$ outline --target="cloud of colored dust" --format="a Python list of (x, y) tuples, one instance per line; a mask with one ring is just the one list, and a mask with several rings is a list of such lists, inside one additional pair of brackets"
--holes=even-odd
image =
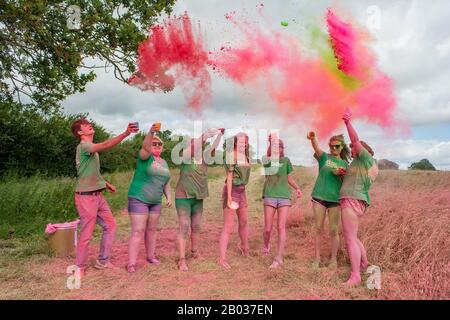
[[(183, 16), (167, 19), (164, 24), (151, 27), (149, 38), (141, 43), (138, 50), (138, 71), (129, 79), (129, 83), (144, 90), (154, 90), (170, 91), (176, 86), (180, 86), (184, 93), (189, 107), (199, 111), (211, 100), (211, 81), (209, 66), (223, 76), (244, 87), (250, 87), (264, 91), (277, 107), (277, 114), (292, 123), (293, 119), (301, 119), (301, 123), (316, 130), (321, 137), (328, 135), (341, 126), (341, 115), (348, 106), (353, 107), (354, 118), (362, 118), (391, 132), (398, 124), (394, 117), (396, 102), (393, 81), (378, 67), (375, 54), (370, 50), (368, 32), (356, 24), (342, 21), (333, 11), (329, 9), (323, 22), (327, 30), (318, 26), (311, 26), (311, 44), (299, 39), (263, 16), (264, 5), (259, 5), (258, 10), (262, 23), (252, 22), (234, 13), (224, 15), (242, 37), (231, 45), (225, 46), (214, 52), (207, 51), (200, 29), (194, 29), (187, 12)], [(305, 54), (305, 48), (315, 50), (315, 55)]]
[(176, 86), (180, 86), (186, 98), (188, 106), (198, 111), (211, 99), (211, 77), (208, 68), (208, 56), (200, 29), (195, 29), (187, 13), (179, 17), (173, 17), (167, 20), (161, 25), (152, 26), (149, 31), (149, 37), (140, 44), (138, 50), (137, 72), (130, 77), (128, 83), (141, 89), (154, 91), (159, 90), (166, 92), (170, 91)]
[(316, 48), (318, 54), (314, 56), (307, 55), (301, 42), (292, 35), (267, 25), (262, 26), (232, 14), (227, 14), (226, 18), (236, 27), (243, 36), (243, 41), (238, 45), (229, 46), (215, 53), (211, 59), (221, 74), (244, 86), (255, 86), (266, 92), (278, 108), (279, 112), (287, 120), (292, 121), (294, 115), (301, 117), (302, 122), (315, 128), (321, 136), (328, 135), (341, 125), (341, 115), (348, 106), (352, 106), (354, 110), (354, 118), (362, 118), (391, 131), (396, 124), (393, 114), (396, 102), (392, 80), (380, 70), (376, 63), (375, 55), (368, 49), (366, 33), (341, 20), (330, 10), (327, 17), (329, 35), (319, 28), (315, 30), (315, 36), (323, 40)]

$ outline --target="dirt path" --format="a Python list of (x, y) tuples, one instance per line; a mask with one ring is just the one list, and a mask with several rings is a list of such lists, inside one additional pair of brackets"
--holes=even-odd
[[(313, 251), (311, 221), (305, 218), (311, 209), (308, 201), (313, 174), (309, 171), (298, 180), (304, 187), (305, 196), (301, 203), (302, 219), (298, 210), (293, 210), (289, 221), (288, 236), (284, 267), (276, 271), (268, 270), (272, 256), (265, 258), (260, 255), (262, 244), (262, 203), (260, 195), (263, 180), (258, 171), (253, 171), (248, 189), (249, 207), (249, 221), (251, 256), (247, 258), (240, 256), (237, 249), (238, 240), (237, 231), (233, 234), (229, 247), (229, 259), (232, 269), (228, 271), (222, 270), (215, 262), (218, 255), (218, 242), (222, 224), (222, 211), (221, 196), (223, 185), (223, 179), (216, 179), (210, 183), (210, 196), (205, 204), (201, 249), (204, 259), (199, 261), (187, 260), (191, 271), (183, 273), (176, 269), (176, 213), (174, 209), (164, 209), (160, 226), (157, 253), (162, 263), (158, 268), (145, 263), (142, 245), (137, 272), (131, 275), (126, 272), (124, 267), (127, 260), (127, 241), (129, 229), (128, 217), (124, 214), (117, 214), (118, 234), (113, 250), (112, 262), (121, 268), (116, 271), (100, 271), (90, 268), (81, 285), (81, 289), (69, 290), (66, 286), (67, 277), (66, 268), (74, 262), (71, 258), (51, 258), (46, 255), (36, 255), (17, 262), (11, 261), (2, 267), (13, 270), (1, 286), (0, 299), (338, 299), (364, 299), (376, 297), (376, 292), (369, 290), (363, 286), (353, 289), (345, 288), (342, 284), (348, 272), (348, 266), (341, 252), (338, 271), (325, 268), (314, 270), (309, 267)], [(89, 251), (91, 259), (95, 258), (98, 248), (98, 231)], [(273, 231), (272, 248), (276, 245), (276, 230)], [(325, 254), (329, 254), (329, 247), (325, 247)]]

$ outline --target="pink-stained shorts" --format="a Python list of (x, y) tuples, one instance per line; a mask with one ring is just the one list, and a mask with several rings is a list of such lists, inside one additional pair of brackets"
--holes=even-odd
[(349, 208), (351, 209), (356, 213), (359, 218), (363, 215), (367, 208), (367, 204), (365, 201), (356, 199), (346, 198), (342, 198), (344, 199), (340, 199), (340, 206), (343, 210), (345, 208)]
[[(238, 203), (240, 209), (248, 206), (248, 203), (246, 195), (246, 190), (245, 185), (233, 185), (232, 187), (231, 194), (232, 200), (237, 203)], [(223, 189), (222, 197), (223, 203), (223, 209), (227, 208), (227, 197), (228, 199), (227, 192), (227, 186), (225, 185)]]

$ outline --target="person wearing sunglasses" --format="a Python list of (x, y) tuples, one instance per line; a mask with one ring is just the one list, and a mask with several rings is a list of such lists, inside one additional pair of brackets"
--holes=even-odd
[(347, 249), (351, 264), (351, 274), (346, 284), (350, 286), (358, 285), (361, 281), (360, 270), (367, 268), (369, 264), (365, 248), (363, 244), (358, 237), (359, 219), (363, 215), (370, 203), (369, 190), (376, 178), (378, 173), (378, 166), (376, 161), (373, 157), (374, 153), (371, 147), (365, 142), (360, 140), (350, 121), (352, 114), (351, 109), (348, 107), (342, 118), (346, 126), (351, 142), (351, 152), (353, 159), (344, 178), (340, 193), (340, 205), (342, 212), (342, 225)]
[(249, 256), (248, 233), (248, 205), (246, 193), (246, 186), (249, 180), (251, 168), (248, 135), (242, 132), (232, 137), (225, 142), (225, 153), (224, 151), (225, 161), (226, 179), (222, 194), (223, 206), (224, 224), (220, 239), (219, 250), (220, 254), (218, 262), (223, 268), (228, 269), (232, 268), (227, 261), (226, 256), (229, 239), (233, 230), (235, 213), (238, 218), (238, 229), (240, 240), (238, 248), (243, 256)]
[(315, 132), (309, 132), (307, 137), (311, 142), (314, 152), (314, 156), (319, 165), (319, 173), (312, 192), (312, 202), (315, 224), (315, 258), (312, 263), (312, 268), (319, 268), (321, 261), (321, 243), (324, 230), (324, 222), (328, 211), (329, 230), (331, 238), (331, 257), (329, 267), (333, 268), (337, 268), (337, 254), (339, 246), (339, 227), (340, 219), (339, 196), (342, 183), (349, 161), (350, 151), (345, 142), (343, 135), (338, 135), (332, 136), (329, 140), (329, 153), (324, 152), (319, 146)]
[[(191, 231), (190, 237), (192, 258), (196, 259), (200, 258), (199, 249), (200, 226), (203, 210), (203, 200), (209, 196), (208, 187), (208, 162), (204, 159), (205, 152), (214, 155), (225, 129), (210, 129), (203, 133), (202, 136), (196, 139), (191, 139), (187, 149), (183, 153), (179, 179), (176, 186), (175, 197), (175, 203), (179, 222), (178, 241), (179, 257), (178, 266), (180, 271), (188, 271), (185, 254), (186, 248), (186, 243), (189, 231), (189, 224)], [(215, 136), (215, 138), (210, 146), (206, 146), (207, 140)]]
[(268, 257), (270, 248), (270, 241), (275, 215), (277, 213), (277, 219), (278, 239), (277, 252), (269, 269), (275, 269), (283, 265), (283, 255), (286, 239), (286, 223), (291, 205), (291, 195), (289, 187), (292, 187), (296, 192), (298, 198), (301, 198), (302, 192), (292, 177), (293, 167), (289, 158), (284, 155), (284, 144), (282, 140), (273, 135), (269, 135), (269, 145), (266, 155), (262, 159), (264, 170), (265, 180), (263, 188), (264, 210), (263, 255)]
[(129, 255), (127, 268), (128, 272), (132, 273), (136, 271), (136, 263), (139, 249), (139, 245), (145, 238), (146, 259), (148, 263), (159, 266), (160, 262), (156, 257), (155, 252), (157, 231), (157, 227), (162, 207), (162, 195), (164, 194), (167, 200), (167, 207), (171, 207), (171, 192), (169, 183), (170, 177), (170, 172), (167, 164), (165, 160), (160, 157), (163, 150), (163, 143), (161, 139), (153, 134), (159, 130), (159, 124), (153, 124), (143, 143), (138, 155), (137, 165), (128, 194), (128, 210), (131, 222), (131, 233), (129, 241)]

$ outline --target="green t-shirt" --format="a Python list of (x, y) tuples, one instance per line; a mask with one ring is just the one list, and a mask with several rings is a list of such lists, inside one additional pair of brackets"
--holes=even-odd
[(128, 193), (128, 197), (132, 197), (149, 204), (161, 204), (164, 188), (170, 179), (170, 172), (167, 164), (165, 160), (161, 158), (154, 158), (152, 153), (149, 158), (144, 161), (138, 155), (137, 165), (130, 188)]
[(100, 164), (99, 157), (98, 153), (91, 153), (88, 151), (90, 147), (94, 143), (88, 142), (82, 142), (77, 146), (76, 153), (76, 163), (77, 173), (76, 192), (85, 192), (98, 190), (106, 188), (106, 183), (104, 179), (100, 173)]
[(263, 190), (263, 197), (278, 198), (283, 198), (290, 199), (291, 194), (290, 193), (288, 181), (288, 175), (293, 171), (293, 167), (288, 157), (281, 157), (278, 164), (270, 162), (267, 158), (263, 157), (265, 180)]
[(251, 169), (251, 165), (250, 164), (246, 165), (236, 164), (228, 164), (226, 163), (224, 164), (226, 172), (232, 171), (233, 173), (232, 177), (233, 181), (232, 184), (237, 186), (240, 185), (245, 185), (248, 183)]
[(180, 176), (176, 187), (175, 196), (177, 198), (187, 198), (204, 199), (208, 197), (208, 176), (207, 172), (208, 168), (207, 164), (203, 160), (201, 164), (193, 163), (195, 161), (191, 159), (192, 163), (182, 163), (180, 166)]
[(368, 192), (378, 173), (378, 167), (376, 162), (368, 151), (363, 146), (361, 155), (355, 157), (349, 167), (345, 176), (340, 193), (340, 199), (347, 198), (363, 200), (369, 205), (370, 201), (369, 193)]
[(342, 178), (339, 176), (334, 174), (333, 171), (334, 169), (343, 168), (348, 169), (348, 164), (344, 161), (324, 152), (320, 157), (315, 159), (318, 160), (319, 168), (319, 174), (312, 192), (312, 197), (322, 200), (330, 202), (339, 203), (339, 197), (342, 184)]

